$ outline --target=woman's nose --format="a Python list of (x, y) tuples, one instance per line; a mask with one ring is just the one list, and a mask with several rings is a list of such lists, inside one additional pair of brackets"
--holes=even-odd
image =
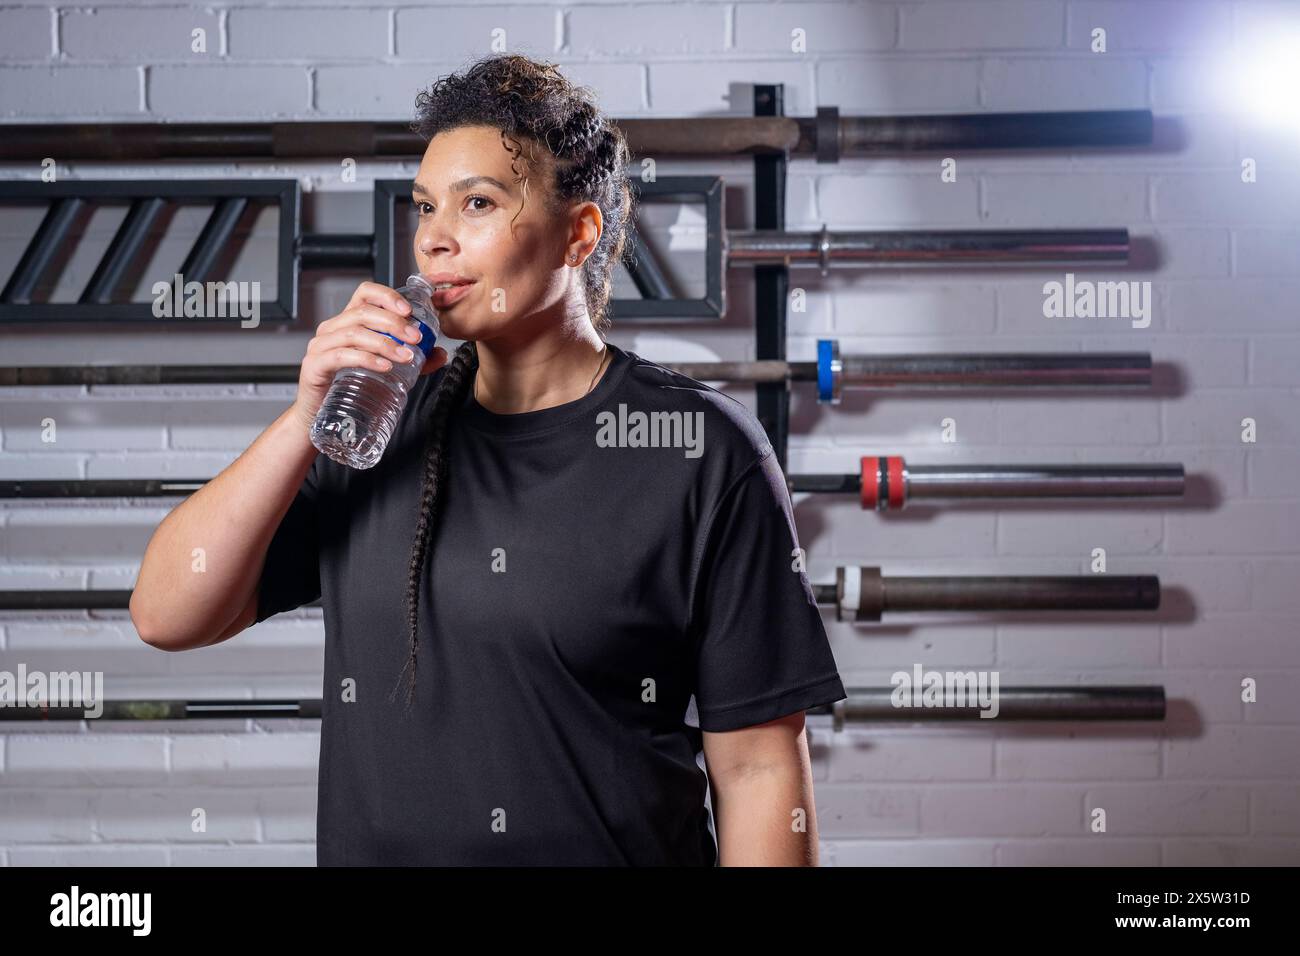
[(416, 247), (423, 254), (428, 255), (441, 249), (452, 250), (455, 246), (455, 239), (449, 226), (449, 221), (442, 219), (436, 212), (429, 216), (419, 225), (416, 237)]
[(454, 239), (444, 231), (434, 227), (423, 228), (417, 238), (417, 247), (422, 255), (431, 255), (438, 250), (450, 250), (454, 244)]

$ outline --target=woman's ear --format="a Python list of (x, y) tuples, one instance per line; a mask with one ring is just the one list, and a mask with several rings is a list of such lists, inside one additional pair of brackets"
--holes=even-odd
[(598, 205), (590, 200), (579, 205), (574, 213), (569, 246), (566, 252), (566, 260), (571, 264), (579, 264), (587, 258), (597, 246), (603, 229), (603, 219)]

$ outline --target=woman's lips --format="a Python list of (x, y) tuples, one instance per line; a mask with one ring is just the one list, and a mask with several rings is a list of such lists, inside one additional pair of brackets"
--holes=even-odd
[(466, 295), (475, 283), (472, 282), (444, 289), (435, 289), (432, 295), (432, 300), (436, 309), (444, 309)]

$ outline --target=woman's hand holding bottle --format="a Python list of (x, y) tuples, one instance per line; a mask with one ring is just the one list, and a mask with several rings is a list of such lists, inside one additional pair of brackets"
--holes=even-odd
[[(337, 315), (319, 324), (302, 363), (294, 411), (306, 428), (310, 428), (340, 368), (361, 368), (381, 373), (412, 359), (421, 339), (419, 328), (411, 319), (411, 305), (395, 289), (371, 281), (362, 281), (345, 309)], [(435, 344), (418, 375), (430, 374), (445, 365), (450, 357), (444, 348)], [(380, 332), (395, 336), (406, 344), (400, 344)]]

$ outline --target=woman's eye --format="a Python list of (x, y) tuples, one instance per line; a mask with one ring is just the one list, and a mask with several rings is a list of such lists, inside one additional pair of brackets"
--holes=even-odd
[[(421, 207), (431, 205), (429, 203), (412, 199), (410, 203), (410, 208), (414, 210), (420, 215), (426, 214)], [(467, 201), (472, 203), (476, 200), (480, 200), (490, 205), (496, 205), (490, 198), (480, 195), (469, 196)], [(482, 207), (475, 207), (475, 211), (484, 211)]]

